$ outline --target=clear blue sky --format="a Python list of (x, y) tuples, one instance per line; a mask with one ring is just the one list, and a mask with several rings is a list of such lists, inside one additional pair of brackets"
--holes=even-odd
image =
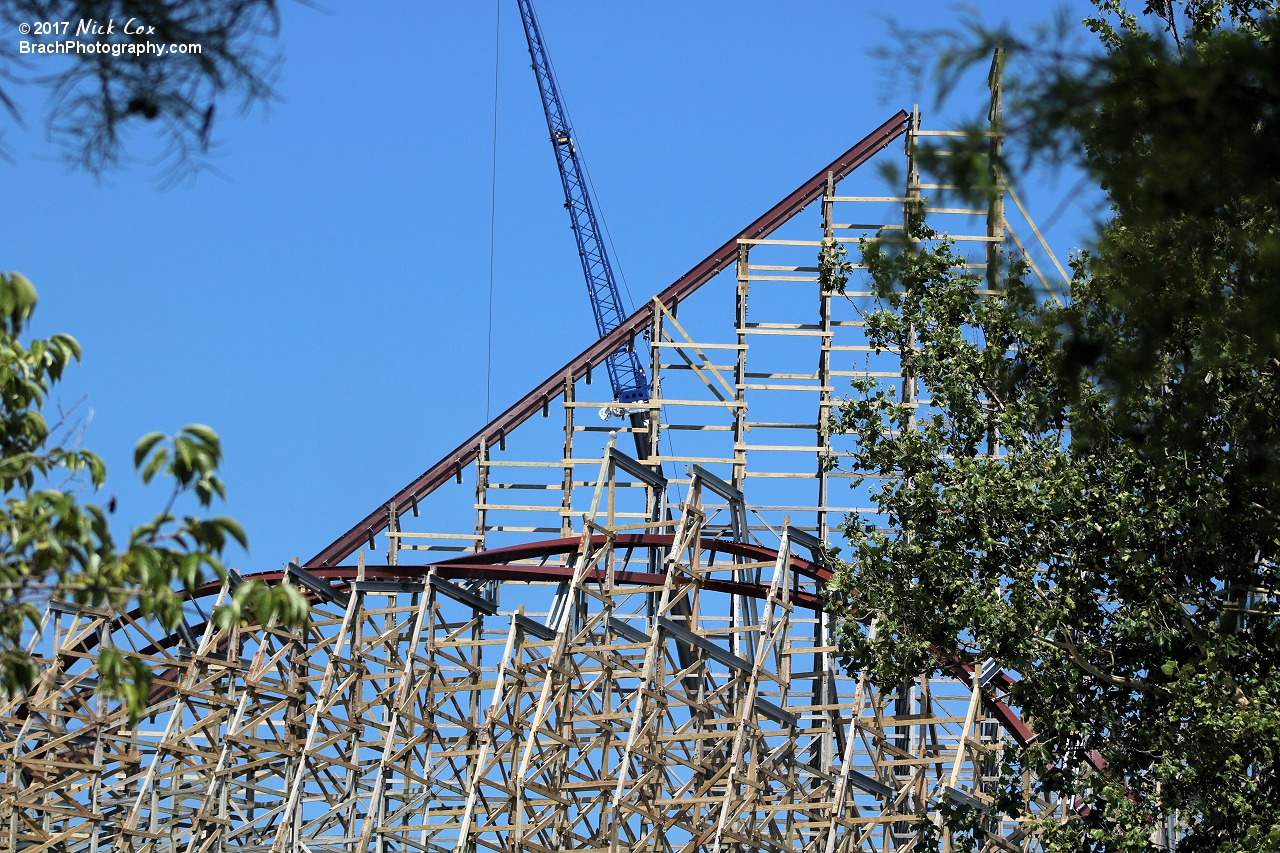
[[(65, 405), (85, 394), (93, 415), (85, 443), (106, 457), (122, 526), (149, 516), (164, 500), (137, 487), (129, 456), (140, 435), (200, 421), (216, 428), (225, 440), (229, 511), (248, 528), (252, 553), (231, 558), (246, 571), (277, 567), (293, 555), (308, 558), (484, 422), (496, 3), (382, 2), (284, 6), (278, 100), (266, 109), (220, 122), (216, 174), (162, 192), (154, 169), (142, 161), (97, 181), (60, 163), (39, 125), (44, 93), (18, 92), (28, 126), (5, 125), (4, 143), (15, 162), (0, 164), (0, 267), (26, 273), (42, 294), (36, 333), (69, 332), (84, 344), (85, 359), (60, 392)], [(577, 3), (543, 0), (537, 6), (551, 54), (630, 287), (638, 302), (660, 289), (898, 109), (921, 101), (927, 125), (940, 126), (927, 93), (892, 84), (872, 49), (889, 43), (888, 21), (939, 27), (961, 19), (957, 6), (939, 2), (829, 2)], [(590, 342), (593, 325), (514, 0), (502, 0), (492, 399), (495, 414)], [(1058, 4), (985, 1), (983, 18), (1021, 25), (1048, 20)], [(1048, 236), (1061, 255), (1075, 244), (1082, 216), (1072, 212)], [(1030, 191), (1032, 209), (1045, 218), (1072, 180)]]

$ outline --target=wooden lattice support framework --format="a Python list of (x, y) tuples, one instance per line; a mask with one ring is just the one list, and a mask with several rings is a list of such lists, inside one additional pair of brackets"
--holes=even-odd
[[(867, 472), (833, 469), (857, 438), (830, 434), (828, 422), (845, 379), (867, 376), (903, 388), (897, 356), (869, 347), (862, 318), (874, 301), (852, 281), (843, 295), (821, 290), (816, 257), (823, 241), (903, 228), (903, 209), (938, 188), (921, 182), (912, 152), (925, 131), (915, 110), (881, 126), (879, 148), (901, 135), (908, 183), (900, 197), (837, 193), (854, 171), (840, 160), (815, 178), (816, 196), (728, 245), (715, 262), (731, 272), (698, 289), (669, 288), (633, 316), (637, 347), (649, 346), (653, 399), (603, 424), (591, 415), (611, 409), (589, 352), (540, 390), (518, 434), (509, 412), (477, 435), (428, 487), (405, 489), (356, 528), (362, 548), (332, 546), (315, 559), (256, 577), (297, 586), (312, 599), (312, 619), (300, 629), (253, 625), (220, 634), (207, 616), (240, 579), (193, 596), (182, 628), (168, 637), (122, 614), (52, 606), (32, 644), (43, 670), (34, 692), (0, 707), (0, 850), (163, 853), (222, 851), (750, 851), (905, 852), (939, 822), (939, 804), (947, 798), (986, 812), (983, 850), (1034, 850), (1027, 816), (1068, 817), (1065, 803), (1027, 802), (1019, 819), (994, 813), (988, 790), (1007, 744), (1033, 737), (1003, 700), (1012, 679), (993, 661), (885, 689), (842, 667), (822, 598), (831, 530), (867, 493), (842, 486)], [(1007, 250), (1026, 254), (999, 198), (982, 211), (925, 207), (933, 225), (972, 251), (969, 266), (1000, 286), (993, 267)], [(118, 705), (95, 694), (94, 654), (107, 644), (144, 655), (156, 674), (146, 717), (132, 729)], [(820, 234), (806, 233), (795, 215), (811, 200), (821, 208)], [(993, 73), (993, 150), (998, 150), (999, 84)], [(879, 150), (863, 141), (855, 167)]]
[[(713, 533), (758, 517), (733, 486), (695, 465), (685, 501), (669, 509), (655, 499), (644, 522), (606, 525), (612, 495), (636, 483), (655, 493), (664, 486), (651, 470), (619, 452), (610, 440), (578, 538), (443, 561), (421, 570), (367, 566), (364, 579), (323, 578), (292, 565), (277, 581), (296, 584), (313, 597), (313, 620), (301, 631), (259, 628), (226, 636), (200, 625), (194, 648), (160, 641), (145, 649), (159, 673), (147, 719), (134, 731), (92, 697), (90, 653), (103, 642), (145, 644), (138, 626), (106, 614), (53, 613), (56, 648), (36, 694), (5, 711), (11, 730), (5, 746), (3, 827), (10, 850), (228, 850), (820, 850), (903, 849), (943, 795), (985, 805), (983, 769), (1000, 741), (980, 734), (984, 721), (1017, 721), (1002, 703), (999, 678), (975, 694), (963, 674), (913, 683), (906, 715), (897, 697), (840, 668), (816, 591), (829, 573), (818, 540), (784, 525), (770, 545)], [(521, 602), (521, 587), (533, 582), (554, 585), (548, 611), (533, 615)], [(1005, 820), (1002, 834), (1016, 840), (1020, 824)]]

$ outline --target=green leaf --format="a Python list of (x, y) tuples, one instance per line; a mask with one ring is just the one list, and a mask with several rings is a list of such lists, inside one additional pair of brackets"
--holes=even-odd
[(214, 523), (217, 524), (220, 528), (237, 541), (244, 550), (248, 553), (249, 548), (247, 536), (241, 525), (235, 519), (225, 516), (220, 516), (210, 520)]
[(157, 444), (165, 439), (165, 434), (158, 432), (151, 432), (144, 436), (136, 445), (133, 458), (135, 469), (139, 468), (144, 460), (155, 446)]
[(6, 318), (6, 331), (11, 335), (19, 334), (35, 308), (38, 300), (36, 290), (30, 281), (20, 273), (14, 272), (0, 273), (0, 310)]
[(220, 440), (216, 432), (210, 427), (200, 424), (191, 424), (184, 427), (180, 432), (189, 435), (198, 439), (211, 449), (216, 459), (220, 452)]
[(143, 470), (141, 475), (144, 484), (149, 484), (156, 474), (165, 469), (169, 464), (169, 453), (165, 448), (161, 448), (153, 453), (150, 460)]

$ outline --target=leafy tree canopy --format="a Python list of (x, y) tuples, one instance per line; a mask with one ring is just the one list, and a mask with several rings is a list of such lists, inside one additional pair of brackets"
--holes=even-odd
[[(0, 691), (11, 694), (29, 689), (39, 675), (31, 652), (38, 647), (42, 613), (50, 602), (98, 608), (155, 620), (169, 633), (183, 620), (183, 597), (211, 580), (227, 578), (221, 555), (232, 541), (247, 548), (247, 539), (239, 524), (226, 516), (177, 515), (189, 496), (203, 512), (225, 493), (218, 471), (222, 455), (218, 436), (208, 427), (191, 424), (172, 437), (153, 432), (139, 440), (133, 459), (144, 483), (167, 483), (166, 503), (151, 521), (131, 531), (126, 541), (117, 545), (108, 523), (114, 500), (104, 508), (83, 498), (85, 488), (101, 489), (107, 478), (102, 458), (79, 446), (76, 424), (63, 417), (50, 425), (44, 413), (66, 368), (81, 357), (80, 345), (68, 334), (22, 343), (20, 338), (36, 306), (37, 292), (20, 273), (0, 273), (0, 492), (5, 496), (0, 524)], [(296, 623), (306, 618), (308, 602), (288, 583), (272, 588), (250, 581), (237, 587), (229, 604), (217, 610), (212, 618), (224, 631), (242, 619)], [(143, 660), (107, 647), (98, 651), (101, 691), (122, 699), (136, 721), (147, 705), (150, 672)]]
[[(1038, 787), (1087, 806), (1075, 819), (1046, 826), (1050, 850), (1143, 850), (1152, 847), (1153, 830), (1174, 820), (1177, 848), (1186, 851), (1275, 850), (1280, 841), (1280, 568), (1280, 301), (1275, 213), (1280, 194), (1275, 120), (1280, 100), (1280, 24), (1262, 3), (1150, 3), (1136, 15), (1106, 0), (1086, 26), (1103, 38), (1101, 51), (1052, 53), (1053, 39), (1021, 44), (1008, 33), (971, 33), (951, 41), (941, 67), (950, 76), (996, 41), (1005, 41), (1012, 70), (1005, 128), (1038, 158), (1063, 157), (1083, 167), (1111, 202), (1091, 248), (1076, 255), (1066, 308), (1040, 302), (1014, 258), (996, 295), (984, 297), (952, 245), (865, 241), (861, 249), (881, 307), (867, 318), (873, 346), (900, 356), (910, 403), (896, 387), (860, 380), (835, 425), (859, 440), (852, 468), (887, 477), (872, 488), (879, 515), (851, 516), (845, 525), (852, 551), (834, 586), (849, 666), (867, 666), (885, 686), (943, 670), (949, 660), (994, 658), (1019, 676), (1011, 697), (1039, 737), (1030, 747), (1006, 750), (998, 804), (1016, 813), (1022, 802), (1023, 769), (1033, 769)], [(977, 135), (929, 161), (945, 182), (997, 192)], [(981, 825), (959, 808), (952, 822), (960, 848), (980, 842)], [(914, 237), (936, 236), (917, 221)]]
[[(1074, 165), (1105, 195), (1108, 215), (1123, 219), (1122, 240), (1100, 221), (1092, 267), (1112, 280), (1106, 298), (1124, 320), (1124, 330), (1070, 328), (1068, 366), (1088, 368), (1121, 396), (1131, 383), (1151, 376), (1162, 354), (1179, 349), (1179, 323), (1191, 319), (1215, 339), (1195, 351), (1182, 346), (1176, 369), (1213, 371), (1215, 359), (1236, 360), (1229, 341), (1246, 338), (1257, 344), (1251, 355), (1263, 360), (1280, 357), (1280, 293), (1275, 286), (1280, 243), (1272, 224), (1280, 198), (1280, 20), (1270, 14), (1276, 4), (1267, 0), (1150, 0), (1136, 16), (1117, 0), (1094, 0), (1099, 12), (1073, 31), (1062, 22), (1027, 39), (1007, 30), (990, 31), (902, 33), (909, 57), (938, 56), (933, 72), (943, 98), (965, 70), (990, 60), (992, 47), (1002, 45), (1006, 56), (1003, 130), (1011, 140), (991, 170), (983, 125), (974, 124), (968, 138), (946, 146), (921, 146), (924, 167), (981, 197), (994, 194), (993, 173), (1012, 180), (1028, 167), (1048, 162)], [(1125, 245), (1138, 228), (1150, 250), (1134, 253)], [(1097, 35), (1101, 48), (1080, 44), (1083, 30)]]
[[(203, 514), (225, 493), (218, 472), (222, 452), (218, 436), (208, 427), (191, 424), (172, 436), (152, 432), (138, 443), (133, 461), (145, 484), (160, 481), (170, 485), (165, 505), (154, 517), (117, 545), (108, 522), (114, 500), (105, 509), (84, 499), (85, 490), (102, 488), (107, 473), (101, 458), (80, 446), (78, 430), (62, 416), (51, 426), (44, 414), (65, 369), (82, 356), (77, 341), (65, 334), (24, 344), (21, 339), (37, 303), (36, 290), (20, 273), (0, 273), (0, 493), (5, 497), (0, 532), (0, 691), (10, 695), (30, 689), (38, 675), (32, 654), (40, 642), (41, 615), (50, 603), (105, 608), (156, 621), (168, 632), (180, 625), (184, 596), (207, 582), (228, 577), (221, 559), (230, 541), (248, 547), (244, 531), (231, 517), (177, 514), (193, 500)], [(47, 131), (74, 164), (96, 174), (125, 162), (131, 124), (151, 123), (167, 149), (171, 179), (188, 173), (208, 150), (219, 100), (239, 95), (244, 109), (269, 98), (276, 58), (262, 47), (278, 30), (276, 0), (0, 0), (0, 25), (21, 38), (0, 41), (0, 103), (18, 124), (25, 119), (9, 92), (16, 85), (48, 90)], [(238, 586), (229, 604), (213, 613), (217, 627), (225, 631), (243, 619), (300, 624), (309, 612), (304, 596), (287, 584), (272, 589), (251, 581)], [(151, 674), (142, 659), (107, 647), (98, 651), (99, 690), (120, 699), (135, 722), (145, 711)], [(23, 53), (22, 44), (64, 48), (56, 53)]]

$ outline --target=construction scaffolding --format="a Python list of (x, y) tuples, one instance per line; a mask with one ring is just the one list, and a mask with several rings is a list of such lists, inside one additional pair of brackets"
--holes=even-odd
[[(868, 345), (863, 317), (876, 300), (853, 279), (842, 293), (822, 285), (818, 255), (831, 242), (903, 229), (905, 209), (940, 187), (922, 182), (913, 158), (919, 139), (949, 132), (924, 130), (915, 111), (899, 113), (312, 559), (254, 578), (298, 586), (313, 602), (306, 626), (252, 625), (221, 633), (207, 616), (241, 579), (210, 586), (189, 601), (188, 620), (168, 637), (126, 614), (52, 605), (32, 646), (43, 666), (36, 689), (0, 708), (0, 850), (163, 853), (222, 851), (756, 851), (907, 851), (942, 832), (939, 808), (948, 801), (980, 812), (982, 849), (1034, 850), (1037, 819), (1068, 816), (1066, 803), (1026, 801), (1017, 817), (998, 813), (989, 792), (1006, 746), (1034, 738), (1005, 700), (1012, 678), (996, 661), (977, 662), (884, 690), (842, 657), (823, 600), (833, 528), (853, 508), (870, 515), (867, 473), (841, 468), (858, 436), (833, 435), (829, 425), (846, 381), (865, 376), (902, 387), (898, 355)], [(983, 209), (924, 207), (932, 226), (969, 251), (970, 269), (987, 272), (993, 288), (1006, 251), (1029, 256), (1007, 216), (1002, 193)], [(96, 694), (95, 655), (106, 646), (140, 654), (157, 673), (144, 720), (132, 728), (118, 703)], [(652, 399), (621, 409), (593, 379), (609, 353), (627, 342), (648, 355)], [(905, 157), (903, 195), (876, 195), (863, 166), (877, 157)], [(998, 75), (992, 74), (992, 146), (1000, 145)]]

